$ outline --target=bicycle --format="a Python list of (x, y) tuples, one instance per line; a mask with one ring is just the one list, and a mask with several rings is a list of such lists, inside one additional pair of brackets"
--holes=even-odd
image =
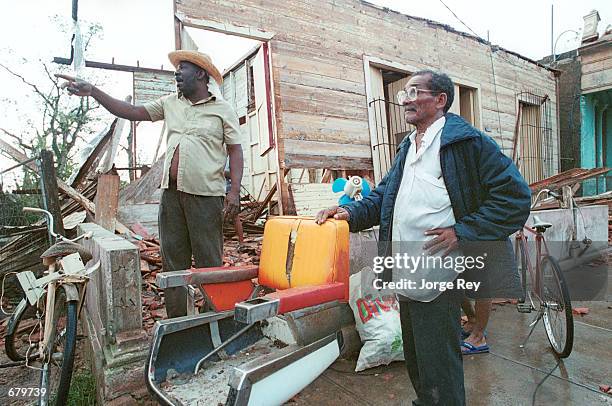
[[(520, 272), (523, 294), (517, 305), (517, 310), (522, 313), (530, 313), (537, 310), (536, 318), (529, 324), (530, 330), (521, 347), (523, 349), (539, 321), (542, 320), (551, 347), (558, 358), (565, 358), (569, 356), (573, 348), (574, 328), (571, 301), (568, 287), (564, 276), (557, 260), (550, 255), (544, 234), (553, 224), (541, 220), (538, 216), (534, 216), (534, 224), (530, 227), (525, 225), (517, 234), (515, 240), (515, 251)], [(535, 267), (531, 260), (527, 246), (527, 233), (533, 234), (535, 238)], [(560, 195), (544, 188), (537, 194), (531, 207), (532, 209), (536, 206), (541, 195), (545, 193), (558, 200), (562, 199)], [(587, 245), (589, 241), (585, 238)]]
[(7, 332), (5, 338), (5, 349), (8, 357), (13, 361), (22, 363), (29, 367), (40, 369), (41, 375), (39, 390), (33, 393), (39, 399), (39, 405), (47, 405), (53, 394), (55, 405), (64, 405), (67, 400), (72, 374), (76, 343), (78, 317), (82, 308), (89, 275), (100, 267), (99, 261), (90, 268), (84, 266), (92, 257), (91, 253), (75, 241), (92, 237), (90, 232), (71, 240), (53, 231), (53, 217), (48, 211), (36, 208), (24, 207), (23, 212), (42, 213), (46, 218), (48, 232), (54, 244), (41, 255), (44, 264), (47, 268), (43, 277), (37, 279), (32, 271), (18, 272), (17, 277), (26, 297), (18, 304), (7, 325)]

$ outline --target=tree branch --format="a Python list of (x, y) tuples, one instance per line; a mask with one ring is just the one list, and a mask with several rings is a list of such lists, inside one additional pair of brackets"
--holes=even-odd
[(44, 102), (49, 102), (49, 101), (44, 94), (40, 90), (37, 86), (29, 82), (22, 76), (13, 71), (1, 63), (0, 62), (0, 66), (4, 69), (9, 73), (14, 76), (22, 80), (24, 83), (33, 88), (36, 93), (46, 101)]
[(13, 138), (17, 141), (19, 146), (26, 150), (28, 150), (32, 152), (35, 151), (33, 147), (23, 143), (22, 138), (10, 132), (3, 128), (0, 128), (0, 130), (4, 132), (7, 135)]

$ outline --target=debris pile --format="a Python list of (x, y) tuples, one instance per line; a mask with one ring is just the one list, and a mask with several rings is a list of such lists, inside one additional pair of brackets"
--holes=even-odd
[[(609, 168), (596, 168), (592, 169), (574, 168), (534, 183), (529, 185), (533, 196), (544, 188), (557, 191), (566, 186), (570, 186), (574, 195), (581, 187), (583, 181), (603, 176), (612, 170)], [(604, 205), (608, 205), (608, 243), (612, 246), (612, 190), (604, 193), (593, 196), (578, 197), (574, 199), (579, 206)], [(544, 210), (560, 208), (560, 202), (555, 199), (547, 199), (539, 202), (534, 210)]]
[[(164, 305), (164, 292), (156, 286), (156, 275), (163, 270), (159, 239), (147, 233), (143, 227), (137, 223), (132, 226), (134, 240), (133, 243), (138, 246), (140, 254), (140, 263), (142, 279), (142, 308), (144, 329), (150, 334), (155, 322), (166, 317), (166, 313)], [(235, 238), (226, 238), (224, 242), (224, 248), (223, 267), (236, 266), (257, 265), (260, 259), (262, 236), (246, 236), (243, 243), (239, 243)], [(196, 307), (200, 308), (205, 304), (201, 292), (196, 290)]]

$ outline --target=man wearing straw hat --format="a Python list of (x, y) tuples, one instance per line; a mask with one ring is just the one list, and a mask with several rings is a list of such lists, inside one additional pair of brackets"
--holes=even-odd
[[(222, 266), (223, 246), (222, 224), (224, 215), (233, 220), (239, 210), (239, 196), (243, 166), (243, 155), (241, 145), (241, 134), (236, 113), (226, 101), (213, 95), (209, 89), (209, 79), (213, 79), (220, 85), (223, 79), (208, 55), (195, 51), (181, 50), (169, 53), (169, 59), (176, 69), (175, 76), (177, 87), (177, 93), (162, 97), (157, 100), (138, 106), (113, 98), (88, 82), (65, 75), (55, 75), (68, 81), (62, 85), (73, 95), (92, 97), (114, 115), (133, 121), (156, 121), (165, 119), (168, 132), (163, 176), (161, 186), (163, 190), (159, 210), (159, 225), (162, 256), (165, 271), (190, 269), (193, 255), (196, 267)], [(185, 316), (187, 299), (185, 287), (165, 289), (166, 309), (169, 317)], [(224, 170), (228, 154), (230, 165), (231, 189), (226, 195)]]

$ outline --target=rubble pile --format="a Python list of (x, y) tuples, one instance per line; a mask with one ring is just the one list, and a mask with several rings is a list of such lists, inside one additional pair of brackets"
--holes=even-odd
[[(137, 240), (133, 242), (138, 246), (140, 253), (142, 284), (142, 302), (143, 328), (150, 334), (156, 321), (167, 317), (164, 305), (164, 292), (155, 285), (157, 273), (163, 270), (159, 239), (148, 235), (143, 236), (137, 234)], [(262, 236), (245, 236), (244, 243), (240, 243), (235, 239), (225, 239), (224, 248), (223, 267), (235, 266), (258, 265), (260, 256)], [(196, 293), (196, 307), (202, 307), (204, 301), (199, 289)]]

